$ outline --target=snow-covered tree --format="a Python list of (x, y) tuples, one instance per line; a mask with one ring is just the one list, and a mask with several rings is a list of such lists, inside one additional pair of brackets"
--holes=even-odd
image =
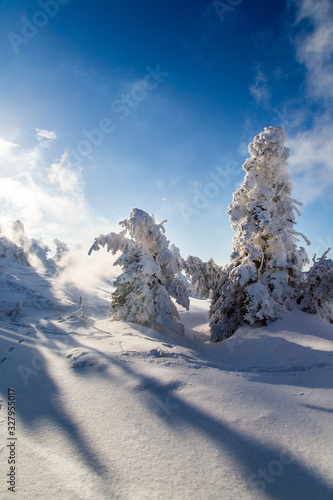
[(297, 247), (300, 235), (310, 244), (306, 238), (295, 230), (295, 212), (300, 215), (297, 205), (302, 205), (291, 197), (292, 186), (287, 168), (287, 161), (290, 151), (284, 146), (285, 136), (284, 129), (279, 127), (269, 127), (257, 136), (249, 146), (251, 157), (246, 160), (243, 167), (246, 173), (243, 185), (233, 194), (233, 201), (227, 212), (232, 223), (232, 228), (236, 233), (233, 239), (233, 250), (219, 287), (214, 292), (210, 312), (212, 340), (220, 340), (229, 337), (244, 323), (268, 322), (280, 318), (285, 311), (293, 308), (298, 295), (302, 277), (302, 266), (309, 261), (305, 249)]
[(90, 250), (89, 255), (94, 250), (99, 250), (101, 246), (105, 247), (115, 255), (118, 251), (122, 252), (114, 264), (122, 267), (123, 271), (114, 284), (116, 288), (112, 296), (110, 316), (117, 320), (123, 320), (156, 327), (166, 330), (172, 330), (180, 333), (184, 333), (184, 327), (179, 321), (179, 316), (171, 297), (175, 299), (177, 303), (187, 309), (189, 308), (189, 300), (186, 284), (177, 276), (181, 269), (181, 263), (174, 248), (170, 251), (169, 242), (164, 234), (164, 222), (156, 224), (154, 217), (140, 209), (133, 209), (129, 219), (119, 222), (124, 229), (120, 234), (112, 233), (98, 237)]
[(30, 266), (27, 258), (22, 248), (17, 245), (8, 239), (5, 235), (1, 226), (0, 227), (0, 258), (8, 258), (26, 266)]
[(12, 222), (11, 232), (13, 241), (16, 245), (22, 249), (26, 256), (30, 264), (35, 267), (42, 267), (42, 268), (54, 271), (53, 266), (54, 264), (52, 260), (48, 258), (48, 253), (50, 252), (50, 248), (43, 243), (41, 239), (37, 240), (33, 238), (29, 238), (26, 234), (24, 224), (20, 220), (16, 220), (18, 221)]
[(313, 264), (309, 271), (306, 273), (304, 290), (301, 299), (302, 310), (313, 314), (317, 313), (329, 322), (333, 323), (333, 261), (327, 258), (328, 249), (317, 261), (315, 255), (313, 259)]
[(56, 252), (53, 258), (54, 261), (57, 262), (66, 254), (70, 251), (70, 250), (66, 243), (63, 242), (57, 239), (54, 239), (53, 242), (56, 246)]
[(205, 299), (209, 298), (222, 277), (224, 270), (211, 259), (207, 262), (203, 262), (200, 258), (192, 256), (188, 256), (186, 260), (183, 261), (183, 268), (187, 277), (189, 278), (192, 286), (193, 296), (201, 299)]

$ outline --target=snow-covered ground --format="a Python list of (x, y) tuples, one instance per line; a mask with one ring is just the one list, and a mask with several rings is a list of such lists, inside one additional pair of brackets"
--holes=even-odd
[[(242, 328), (231, 338), (221, 343), (209, 344), (206, 316), (209, 302), (192, 299), (190, 311), (179, 311), (187, 330), (184, 337), (165, 335), (137, 325), (108, 320), (110, 285), (101, 283), (80, 290), (79, 284), (47, 277), (24, 265), (0, 258), (0, 499), (37, 499), (278, 499), (333, 499), (333, 326), (316, 316), (295, 311), (267, 327)], [(8, 490), (9, 458), (12, 440), (8, 433), (7, 418), (8, 388), (15, 390), (16, 403), (15, 456), (15, 494)], [(18, 302), (22, 302), (20, 315), (16, 316), (15, 310)]]

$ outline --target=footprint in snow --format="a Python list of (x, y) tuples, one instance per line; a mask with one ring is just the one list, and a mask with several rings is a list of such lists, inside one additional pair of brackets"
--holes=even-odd
[(24, 339), (22, 339), (17, 342), (20, 344), (25, 341), (24, 340)]
[(7, 357), (5, 357), (1, 359), (0, 362), (1, 363), (2, 363), (7, 360)]
[(14, 350), (14, 347), (10, 347), (8, 350), (8, 352), (12, 352), (10, 351)]

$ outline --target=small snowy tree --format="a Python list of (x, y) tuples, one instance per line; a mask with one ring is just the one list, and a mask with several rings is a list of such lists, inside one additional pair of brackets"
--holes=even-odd
[(233, 239), (233, 250), (220, 285), (214, 292), (210, 311), (212, 340), (220, 340), (229, 337), (244, 323), (268, 322), (280, 318), (285, 311), (292, 309), (299, 294), (299, 289), (302, 279), (302, 266), (309, 261), (305, 250), (296, 246), (301, 235), (309, 245), (308, 240), (294, 229), (295, 223), (295, 212), (300, 215), (297, 205), (302, 204), (291, 198), (292, 186), (287, 168), (287, 160), (290, 152), (284, 145), (285, 137), (284, 128), (269, 127), (257, 136), (249, 146), (251, 157), (246, 160), (243, 167), (246, 173), (243, 185), (233, 194), (233, 201), (227, 212), (232, 223), (232, 229), (237, 232)]
[(330, 250), (329, 248), (323, 255), (318, 261), (314, 255), (312, 268), (305, 275), (305, 285), (303, 295), (301, 298), (301, 305), (303, 311), (313, 314), (317, 313), (329, 322), (333, 323), (333, 261), (327, 258), (327, 254)]
[(68, 253), (70, 250), (68, 246), (63, 242), (57, 239), (54, 239), (53, 242), (56, 246), (56, 252), (53, 258), (53, 261), (57, 262), (61, 260), (64, 255), (68, 254)]
[(122, 255), (113, 263), (122, 267), (123, 271), (114, 283), (116, 288), (112, 296), (110, 316), (117, 320), (123, 320), (160, 328), (164, 330), (171, 330), (184, 334), (184, 327), (179, 321), (179, 316), (176, 308), (171, 299), (172, 296), (178, 304), (188, 309), (190, 304), (186, 284), (177, 276), (181, 269), (181, 263), (174, 248), (170, 250), (169, 243), (164, 234), (165, 230), (163, 225), (165, 221), (160, 224), (155, 223), (154, 217), (139, 209), (133, 209), (129, 218), (119, 223), (125, 228), (120, 234), (112, 233), (98, 237), (90, 250), (89, 255), (94, 250), (99, 250), (100, 246), (106, 246), (108, 251), (114, 253), (121, 251)]
[(30, 265), (26, 256), (23, 250), (18, 246), (14, 243), (9, 240), (3, 233), (0, 226), (0, 258), (9, 258), (21, 264), (28, 266)]
[(47, 245), (44, 245), (41, 239), (37, 240), (33, 238), (29, 238), (26, 234), (24, 224), (19, 220), (15, 221), (17, 222), (12, 222), (11, 230), (14, 243), (20, 247), (24, 252), (30, 264), (34, 267), (39, 267), (43, 266), (44, 270), (48, 269), (53, 271), (53, 261), (47, 257), (50, 249)]
[(215, 263), (213, 259), (211, 259), (207, 262), (203, 262), (200, 258), (192, 256), (188, 256), (186, 260), (183, 263), (183, 268), (187, 277), (189, 278), (193, 289), (193, 296), (202, 299), (209, 298), (222, 277), (223, 273), (223, 269)]

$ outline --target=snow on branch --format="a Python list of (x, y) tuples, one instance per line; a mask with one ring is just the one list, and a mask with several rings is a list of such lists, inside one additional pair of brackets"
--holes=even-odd
[(309, 247), (311, 245), (311, 241), (302, 233), (300, 232), (294, 231), (294, 234), (299, 236), (302, 237)]
[(230, 336), (245, 323), (253, 324), (258, 321), (265, 323), (280, 318), (284, 312), (295, 307), (304, 275), (301, 270), (308, 259), (305, 249), (296, 245), (297, 236), (301, 236), (309, 246), (309, 240), (301, 233), (295, 231), (295, 212), (300, 215), (298, 207), (303, 204), (291, 198), (292, 186), (287, 166), (289, 151), (284, 145), (286, 137), (283, 127), (269, 127), (257, 135), (249, 146), (250, 157), (244, 162), (243, 169), (246, 173), (243, 184), (236, 191), (233, 196), (233, 202), (229, 207), (228, 214), (232, 224), (232, 228), (236, 233), (233, 239), (233, 248), (229, 264), (224, 270), (225, 276), (214, 290), (210, 311), (212, 340), (222, 340)]
[(106, 235), (101, 235), (95, 239), (94, 243), (89, 250), (88, 255), (90, 255), (94, 251), (99, 251), (101, 247), (105, 247), (106, 245), (107, 252), (112, 252), (114, 255), (118, 250), (124, 251), (128, 251), (129, 247), (134, 244), (129, 240), (121, 233), (119, 234), (113, 232)]
[(89, 251), (89, 255), (104, 246), (114, 254), (118, 251), (123, 252), (114, 264), (122, 267), (123, 271), (114, 283), (116, 288), (112, 296), (110, 315), (115, 319), (133, 322), (183, 334), (184, 328), (179, 321), (179, 316), (176, 308), (171, 300), (172, 296), (177, 303), (187, 309), (189, 308), (189, 302), (187, 285), (180, 276), (182, 263), (178, 248), (170, 245), (165, 235), (164, 222), (156, 224), (154, 217), (139, 209), (133, 209), (129, 218), (120, 222), (124, 229), (120, 234), (112, 233), (97, 238)]
[(318, 314), (326, 320), (333, 324), (333, 261), (327, 258), (327, 255), (330, 250), (330, 247), (317, 261), (314, 255), (313, 264), (309, 271), (306, 273), (303, 293), (300, 299), (300, 303), (303, 311), (314, 314)]

